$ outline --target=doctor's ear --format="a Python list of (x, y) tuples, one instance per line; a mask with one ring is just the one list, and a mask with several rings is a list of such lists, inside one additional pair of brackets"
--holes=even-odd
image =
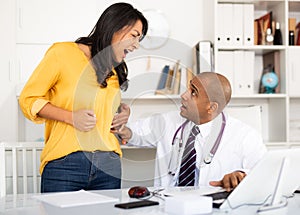
[(208, 113), (212, 114), (212, 113), (217, 111), (218, 109), (218, 103), (216, 102), (210, 102), (210, 106), (208, 112)]

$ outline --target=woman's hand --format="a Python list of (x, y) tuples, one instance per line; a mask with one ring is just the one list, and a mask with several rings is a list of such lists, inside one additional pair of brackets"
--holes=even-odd
[(80, 131), (86, 132), (91, 130), (95, 127), (97, 120), (93, 110), (79, 110), (73, 112), (73, 126)]
[(43, 118), (57, 121), (66, 123), (73, 126), (74, 127), (80, 131), (82, 131), (86, 132), (91, 130), (95, 127), (96, 123), (96, 117), (93, 110), (88, 110), (84, 109), (76, 111), (73, 112), (53, 105), (51, 103), (47, 103), (39, 112), (38, 115)]
[(123, 126), (127, 123), (130, 115), (130, 108), (127, 104), (123, 103), (122, 102), (119, 108), (119, 113), (114, 116), (111, 126), (111, 130), (121, 130)]

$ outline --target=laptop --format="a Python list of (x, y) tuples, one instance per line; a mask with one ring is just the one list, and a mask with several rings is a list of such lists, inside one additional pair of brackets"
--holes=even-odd
[(274, 205), (278, 204), (282, 201), (282, 197), (290, 197), (300, 187), (300, 172), (299, 168), (300, 158), (300, 148), (296, 148), (292, 149), (269, 150), (264, 157), (252, 170), (233, 191), (229, 193), (225, 192), (220, 192), (207, 195), (212, 196), (214, 200), (214, 207), (219, 207), (221, 210), (234, 209), (244, 205), (255, 205), (260, 206), (268, 204), (270, 205), (274, 204)]

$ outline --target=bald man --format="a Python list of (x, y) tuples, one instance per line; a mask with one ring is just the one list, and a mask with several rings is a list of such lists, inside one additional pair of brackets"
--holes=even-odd
[(129, 124), (120, 131), (118, 133), (122, 139), (127, 141), (129, 145), (144, 147), (157, 147), (157, 152), (155, 170), (155, 186), (219, 186), (224, 188), (228, 191), (235, 188), (267, 151), (261, 136), (255, 129), (232, 117), (222, 112), (231, 99), (231, 87), (227, 78), (218, 73), (208, 72), (204, 72), (194, 77), (191, 81), (189, 87), (186, 92), (181, 95), (181, 102), (180, 113), (176, 112), (155, 115)]

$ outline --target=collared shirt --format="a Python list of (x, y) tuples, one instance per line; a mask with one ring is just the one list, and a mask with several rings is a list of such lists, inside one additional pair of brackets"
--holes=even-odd
[[(220, 117), (218, 117), (211, 122), (199, 125), (200, 133), (195, 140), (195, 146), (197, 154), (197, 162), (198, 174), (196, 174), (196, 180), (199, 186), (208, 186), (210, 181), (222, 179), (224, 175), (234, 171), (241, 170), (246, 172), (250, 171), (266, 152), (266, 148), (263, 142), (261, 135), (253, 128), (238, 120), (226, 115), (226, 124), (220, 144), (211, 164), (203, 164), (203, 158), (206, 153), (212, 147), (206, 147), (213, 134), (218, 135), (220, 127), (218, 119), (220, 123)], [(179, 111), (162, 114), (158, 114), (144, 119), (139, 120), (128, 125), (133, 132), (132, 137), (128, 144), (143, 147), (157, 147), (157, 156), (155, 166), (155, 186), (175, 186), (178, 179), (179, 168), (181, 160), (181, 155), (184, 148), (183, 143), (182, 149), (175, 161), (177, 167), (174, 176), (168, 174), (170, 165), (170, 161), (174, 152), (172, 148), (172, 139), (177, 128), (186, 120), (180, 116)], [(182, 141), (185, 143), (194, 124), (190, 121), (185, 127), (182, 133)], [(179, 131), (175, 139), (181, 139), (181, 131)]]
[[(74, 42), (60, 42), (51, 46), (33, 73), (23, 89), (19, 99), (20, 106), (25, 116), (36, 123), (45, 123), (45, 145), (41, 157), (41, 163), (40, 172), (42, 172), (44, 167), (48, 162), (77, 151), (94, 151), (98, 150), (105, 151), (114, 151), (121, 155), (121, 151), (119, 143), (115, 135), (110, 132), (111, 123), (120, 103), (121, 98), (118, 78), (116, 74), (108, 79), (106, 88), (101, 88), (98, 83), (95, 71), (89, 60)], [(36, 114), (49, 102), (58, 107), (71, 111), (86, 109), (94, 110), (97, 120), (95, 128), (88, 132), (80, 132), (71, 125), (62, 122), (51, 120), (45, 120)]]

